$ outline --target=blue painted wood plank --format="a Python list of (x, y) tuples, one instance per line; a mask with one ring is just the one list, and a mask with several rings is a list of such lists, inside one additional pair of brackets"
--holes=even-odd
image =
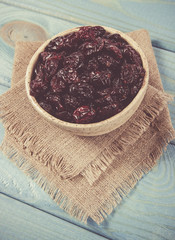
[[(92, 231), (102, 234), (108, 238), (115, 239), (173, 239), (175, 229), (173, 224), (175, 219), (174, 204), (175, 200), (174, 185), (175, 180), (174, 176), (175, 168), (174, 163), (175, 147), (169, 144), (168, 153), (164, 154), (159, 165), (143, 179), (119, 207), (108, 218), (101, 226), (97, 226), (94, 222), (89, 221), (87, 226), (78, 222), (60, 209), (50, 198), (47, 194), (42, 191), (32, 180), (27, 177), (8, 160), (4, 156), (0, 155), (0, 191), (1, 191), (31, 205), (53, 214), (58, 217)], [(81, 22), (73, 23), (74, 19), (69, 22), (53, 17), (42, 14), (36, 14), (32, 11), (38, 11), (36, 8), (30, 11), (0, 3), (0, 26), (9, 21), (19, 19), (32, 22), (42, 27), (48, 32), (50, 36), (58, 32), (81, 24)], [(174, 94), (175, 90), (175, 74), (174, 70), (175, 62), (175, 54), (160, 49), (154, 48), (155, 53), (165, 90)], [(10, 87), (10, 83), (13, 59), (14, 50), (10, 47), (0, 40), (1, 53), (0, 64), (1, 62), (0, 79), (0, 94), (6, 91), (7, 87)], [(175, 122), (175, 103), (170, 104), (170, 111), (173, 123)], [(69, 12), (71, 16), (73, 9), (78, 17), (79, 10), (72, 8), (70, 0)], [(99, 4), (111, 4), (110, 9), (113, 5), (114, 1), (99, 1)], [(3, 128), (0, 124), (0, 136), (2, 141), (3, 132)], [(54, 14), (60, 17), (57, 11), (60, 9), (55, 9)], [(43, 2), (48, 8), (48, 0)], [(103, 10), (107, 11), (108, 7), (102, 8)], [(17, 5), (19, 0), (12, 3)], [(82, 21), (82, 17), (80, 13), (79, 19)], [(56, 4), (62, 3), (62, 1), (57, 1)], [(27, 3), (27, 1), (19, 1), (22, 3)], [(31, 7), (35, 3), (31, 1)], [(76, 4), (80, 1), (74, 2)], [(126, 30), (124, 28), (120, 30)], [(87, 10), (87, 15), (89, 14)]]
[[(174, 96), (175, 97), (175, 53), (170, 52), (157, 48), (153, 47), (158, 66), (164, 89), (166, 92)], [(174, 100), (174, 101), (169, 103), (170, 116), (171, 116), (172, 123), (175, 129), (175, 98)]]
[(7, 159), (0, 154), (0, 191), (35, 207), (50, 213), (60, 218), (102, 235), (109, 239), (127, 239), (139, 240), (144, 239), (165, 240), (163, 239), (171, 240), (175, 234), (175, 177), (175, 145), (169, 145), (166, 153), (164, 153), (156, 167), (145, 176), (143, 178), (131, 192), (104, 222), (99, 226), (90, 220), (89, 220), (87, 226), (81, 223), (72, 218), (58, 207), (50, 198), (47, 194), (42, 191), (32, 180), (27, 177), (15, 166)]
[(86, 1), (80, 0), (73, 1), (67, 0), (51, 0), (53, 1), (45, 0), (41, 1), (29, 0), (15, 0), (17, 1), (9, 0), (2, 0), (2, 2), (30, 10), (59, 18), (61, 18), (80, 25), (98, 24), (110, 26), (125, 32), (128, 31), (132, 31), (141, 28), (145, 28), (150, 32), (153, 44), (155, 46), (169, 50), (175, 51), (175, 30), (174, 32), (175, 24), (175, 1), (146, 1), (132, 0), (128, 1), (124, 0), (117, 1), (113, 0), (108, 1), (102, 0), (91, 0)]
[[(77, 26), (75, 23), (70, 23), (66, 21), (59, 19), (58, 21), (55, 17), (46, 16), (42, 14), (36, 14), (32, 12), (23, 9), (17, 8), (3, 4), (0, 1), (0, 29), (1, 29), (3, 25), (9, 22), (19, 20), (34, 23), (41, 27), (47, 32), (50, 37), (60, 32)], [(0, 49), (1, 55), (0, 60), (1, 64), (0, 75), (0, 83), (5, 86), (10, 87), (13, 62), (14, 54), (14, 48), (13, 48), (5, 43), (1, 37), (0, 38)]]
[(68, 240), (66, 239), (75, 240), (81, 239), (88, 240), (105, 240), (106, 238), (95, 234), (79, 227), (62, 220), (44, 212), (13, 199), (6, 196), (0, 193), (0, 240), (23, 240), (25, 239), (36, 240), (40, 239), (45, 240), (56, 240), (54, 239), (63, 240)]
[[(17, 19), (31, 22), (36, 24), (41, 27), (47, 32), (50, 37), (58, 32), (65, 30), (76, 26), (76, 24), (70, 23), (66, 21), (54, 18), (55, 17), (46, 16), (42, 14), (36, 15), (32, 12), (22, 9), (0, 3), (0, 28), (7, 22), (16, 20)], [(175, 95), (175, 53), (169, 52), (158, 48), (154, 48), (154, 50), (158, 64), (159, 69), (165, 90), (166, 91), (174, 95)], [(13, 64), (14, 50), (11, 46), (8, 46), (0, 37), (1, 56), (0, 61), (1, 65), (0, 74), (0, 84), (5, 86), (10, 87), (12, 68)], [(175, 101), (169, 105), (170, 112), (174, 128), (175, 126)]]

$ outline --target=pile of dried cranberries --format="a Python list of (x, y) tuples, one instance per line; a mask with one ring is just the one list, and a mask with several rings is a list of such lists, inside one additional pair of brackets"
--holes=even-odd
[(46, 111), (57, 118), (72, 123), (92, 123), (101, 121), (110, 117), (118, 113), (128, 105), (137, 94), (142, 85), (145, 73), (140, 56), (119, 34), (111, 34), (105, 31), (104, 27), (98, 26), (90, 27), (89, 25), (84, 27), (80, 27), (78, 31), (68, 34), (64, 36), (60, 36), (50, 41), (45, 50), (41, 53), (35, 66), (30, 85), (31, 90), (30, 94), (35, 97), (40, 106)]

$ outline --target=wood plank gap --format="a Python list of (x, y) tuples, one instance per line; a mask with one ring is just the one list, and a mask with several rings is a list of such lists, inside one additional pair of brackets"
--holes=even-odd
[[(39, 13), (52, 17), (66, 21), (70, 23), (72, 23), (80, 25), (93, 25), (91, 24), (95, 25), (96, 24), (90, 21), (85, 21), (83, 20), (79, 21), (79, 19), (76, 19), (76, 21), (73, 21), (71, 16), (70, 18), (69, 16), (64, 14), (64, 17), (62, 13), (59, 13), (62, 15), (60, 16), (59, 17), (55, 15), (50, 13), (51, 12), (46, 12), (42, 10), (39, 11), (30, 6), (27, 7), (22, 4), (16, 3), (15, 4), (15, 0), (13, 3), (8, 1), (9, 0), (1, 0), (1, 3), (15, 7), (16, 7), (30, 11)], [(175, 53), (175, 51), (174, 51), (170, 49), (160, 47), (155, 44), (153, 38), (152, 41), (152, 46), (156, 48), (170, 52)]]
[[(1, 3), (12, 6), (16, 7), (30, 11), (39, 13), (49, 16), (59, 19), (67, 21), (67, 22), (76, 24), (81, 25), (94, 25), (96, 24), (90, 21), (88, 21), (77, 19), (74, 17), (72, 17), (76, 20), (75, 21), (71, 19), (73, 18), (68, 15), (65, 15), (64, 13), (64, 17), (62, 13), (61, 12), (59, 17), (56, 15), (49, 13), (51, 12), (46, 12), (42, 10), (38, 11), (38, 9), (36, 9), (30, 6), (27, 7), (22, 4), (17, 3), (16, 4), (14, 0), (13, 3), (8, 1), (9, 0), (1, 0)], [(162, 48), (158, 46), (154, 43), (154, 40), (152, 40), (152, 46), (156, 48), (161, 49), (166, 51), (175, 53), (175, 51), (165, 48)]]
[(9, 89), (12, 87), (8, 84), (5, 84), (1, 82), (0, 85), (1, 86), (5, 87)]
[(59, 15), (59, 17), (53, 14), (51, 14), (42, 10), (40, 11), (29, 6), (29, 7), (24, 6), (24, 5), (13, 2), (13, 3), (10, 2), (5, 0), (1, 0), (0, 2), (6, 5), (7, 5), (11, 6), (16, 7), (30, 11), (43, 14), (44, 15), (50, 16), (51, 17), (55, 17), (53, 18), (64, 20), (70, 23), (79, 24), (77, 25), (82, 25), (93, 24), (90, 22), (85, 21), (81, 20), (83, 21), (78, 21), (78, 18), (77, 20), (76, 18), (77, 21), (73, 21), (72, 18), (71, 19), (68, 15), (64, 15), (64, 17), (62, 13), (60, 17)]
[(175, 139), (173, 140), (168, 144), (175, 146)]
[[(175, 51), (168, 49), (162, 48), (158, 46), (154, 45), (155, 44), (151, 41), (153, 47), (160, 50), (166, 51), (171, 53), (175, 53)], [(153, 39), (153, 41), (154, 41), (154, 40)]]
[(43, 212), (52, 216), (61, 220), (65, 222), (67, 222), (71, 224), (77, 226), (75, 227), (79, 227), (83, 229), (99, 236), (107, 239), (108, 240), (114, 240), (110, 238), (109, 237), (102, 234), (100, 234), (96, 232), (91, 229), (87, 228), (83, 226), (79, 226), (79, 225), (74, 223), (70, 221), (60, 217), (42, 209), (32, 205), (21, 200), (7, 194), (0, 191), (0, 194), (12, 199), (19, 202), (24, 204), (28, 206), (38, 210), (39, 211)]

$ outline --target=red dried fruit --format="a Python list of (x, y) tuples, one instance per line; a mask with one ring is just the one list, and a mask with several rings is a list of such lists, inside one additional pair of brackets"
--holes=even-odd
[(72, 33), (71, 33), (65, 36), (64, 39), (64, 46), (67, 50), (67, 48), (69, 49), (73, 48), (71, 49), (76, 49), (77, 46), (79, 42), (79, 39), (78, 32), (74, 32)]
[(31, 89), (30, 94), (33, 96), (37, 96), (46, 92), (48, 88), (48, 84), (47, 82), (43, 82), (45, 81), (41, 78), (37, 76), (36, 77), (36, 78), (31, 81), (30, 86), (30, 91)]
[(55, 117), (59, 119), (64, 121), (71, 122), (73, 121), (72, 116), (72, 114), (67, 111), (55, 111), (53, 114)]
[(50, 42), (46, 48), (45, 51), (52, 51), (50, 52), (55, 51), (59, 51), (63, 49), (64, 45), (64, 37), (62, 36), (60, 36), (56, 38), (50, 41)]
[(128, 63), (132, 63), (133, 65), (133, 63), (138, 65), (142, 65), (142, 61), (140, 56), (138, 52), (135, 52), (137, 51), (130, 46), (128, 45), (127, 44), (123, 50), (123, 54), (127, 62)]
[(108, 94), (100, 98), (95, 99), (95, 104), (98, 106), (102, 106), (111, 104), (115, 103), (113, 101), (113, 99), (110, 94)]
[(79, 48), (79, 50), (83, 52), (84, 55), (88, 56), (101, 51), (103, 49), (104, 45), (104, 40), (100, 38), (99, 39), (95, 39), (97, 40), (93, 42), (86, 42), (82, 44)]
[(50, 103), (56, 110), (63, 111), (64, 109), (64, 108), (61, 102), (61, 98), (60, 95), (52, 93), (48, 93), (50, 94), (46, 95), (46, 101)]
[(64, 104), (65, 105), (67, 109), (73, 110), (77, 108), (78, 107), (80, 102), (78, 100), (76, 97), (69, 94), (67, 94), (63, 96)]
[(80, 76), (80, 82), (89, 83), (90, 82), (90, 78), (87, 72), (84, 71)]
[(58, 76), (54, 76), (51, 80), (50, 84), (52, 91), (56, 93), (60, 93), (64, 92), (64, 91), (66, 87), (65, 81), (61, 78)]
[(98, 60), (94, 57), (88, 61), (87, 70), (90, 71), (95, 70), (95, 71), (99, 69), (100, 65), (99, 67), (99, 63)]
[(135, 97), (139, 90), (140, 89), (136, 86), (132, 86), (130, 91), (131, 95), (131, 97)]
[(45, 52), (40, 53), (40, 58), (42, 62), (46, 62), (48, 60), (52, 59), (56, 59), (60, 61), (62, 60), (64, 55), (65, 55), (65, 52), (58, 52), (60, 53), (54, 52), (49, 52), (43, 51)]
[(52, 40), (40, 55), (34, 69), (30, 86), (30, 93), (34, 96), (41, 106), (44, 109), (55, 117), (65, 121), (77, 123), (88, 123), (101, 121), (110, 117), (119, 112), (129, 104), (138, 92), (142, 85), (145, 73), (139, 53), (132, 48), (119, 34), (111, 34), (105, 31), (104, 27), (99, 26), (89, 27), (91, 26), (80, 27), (78, 31), (62, 36), (56, 38)]
[(144, 76), (145, 72), (144, 72), (142, 67), (138, 66), (135, 64), (126, 64), (121, 67), (121, 72), (120, 76), (122, 81), (125, 85), (128, 84), (132, 84), (139, 81), (137, 80), (140, 78), (142, 78), (143, 80)]
[(87, 83), (79, 82), (81, 83), (75, 84), (70, 85), (69, 92), (70, 94), (74, 96), (78, 96), (83, 102), (83, 100), (86, 101), (88, 99), (93, 99), (94, 91), (94, 90), (93, 86)]
[(50, 104), (46, 102), (43, 101), (39, 102), (39, 104), (46, 112), (51, 113), (52, 113), (52, 108), (51, 104)]
[(115, 60), (116, 59), (112, 56), (106, 53), (102, 53), (98, 55), (98, 60), (101, 65), (108, 68), (115, 68), (117, 67), (119, 62)]
[(88, 41), (94, 39), (95, 36), (94, 35), (92, 31), (89, 30), (93, 27), (87, 26), (83, 27), (80, 27), (79, 32), (78, 30), (78, 35), (80, 39), (84, 41)]
[(95, 118), (96, 114), (95, 110), (92, 107), (88, 106), (82, 106), (78, 108), (73, 112), (73, 117), (75, 122), (78, 123), (82, 124), (87, 123), (93, 122), (91, 121)]
[(104, 28), (100, 26), (93, 26), (95, 27), (91, 27), (90, 29), (91, 35), (92, 33), (94, 37), (102, 37), (105, 33), (106, 32)]
[(120, 111), (119, 105), (120, 104), (114, 103), (103, 107), (98, 110), (99, 119), (103, 120), (112, 116), (116, 114)]
[(117, 93), (117, 98), (118, 98), (120, 102), (127, 100), (130, 94), (129, 87), (126, 85), (127, 86), (119, 85), (116, 91)]
[(127, 43), (120, 35), (121, 34), (116, 34), (118, 33), (114, 34), (111, 34), (107, 35), (107, 38), (111, 40), (111, 42), (116, 43), (128, 44)]
[(63, 68), (58, 71), (57, 76), (58, 78), (63, 80), (64, 82), (69, 84), (74, 83), (76, 83), (80, 81), (80, 79), (79, 79), (77, 71), (73, 68), (72, 68), (66, 67), (68, 68)]
[(74, 33), (67, 34), (66, 36), (60, 36), (50, 41), (50, 42), (46, 48), (45, 51), (49, 51), (52, 52), (52, 51), (56, 52), (60, 52), (60, 51), (69, 49), (73, 47), (74, 49), (76, 44), (76, 46), (77, 46), (79, 39), (78, 40), (78, 35), (75, 31)]
[(109, 88), (104, 88), (106, 89), (98, 90), (96, 93), (96, 95), (102, 97), (107, 95), (107, 94), (111, 93), (111, 89)]
[(112, 53), (113, 53), (114, 56), (116, 61), (117, 61), (118, 65), (119, 64), (123, 57), (121, 50), (115, 45), (114, 44), (110, 44), (106, 46), (106, 49)]
[(93, 85), (98, 89), (110, 86), (111, 84), (111, 79), (112, 73), (108, 70), (106, 71), (100, 71), (102, 72), (98, 71), (94, 72), (92, 71), (90, 74), (90, 80)]
[(67, 56), (66, 58), (65, 56), (64, 63), (64, 67), (66, 67), (78, 69), (82, 67), (83, 67), (84, 63), (84, 57), (82, 53), (80, 52), (76, 52), (72, 53), (73, 54)]
[(58, 69), (59, 64), (59, 60), (58, 60), (54, 58), (49, 58), (46, 63), (45, 66), (46, 69), (48, 73), (52, 76), (56, 74)]

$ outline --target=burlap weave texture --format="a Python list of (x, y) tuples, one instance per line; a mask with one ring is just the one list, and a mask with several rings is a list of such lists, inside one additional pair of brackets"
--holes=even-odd
[(111, 213), (112, 209), (121, 201), (122, 197), (128, 193), (134, 186), (144, 173), (149, 171), (156, 163), (162, 152), (162, 148), (174, 137), (174, 131), (172, 127), (167, 106), (168, 95), (164, 93), (148, 33), (144, 30), (140, 30), (129, 34), (141, 46), (147, 57), (150, 70), (150, 75), (149, 86), (145, 97), (141, 105), (135, 114), (128, 122), (118, 129), (108, 134), (97, 137), (78, 137), (55, 127), (40, 117), (38, 113), (34, 110), (29, 102), (25, 92), (24, 77), (28, 62), (32, 55), (42, 43), (18, 43), (16, 47), (14, 67), (12, 81), (12, 89), (0, 97), (0, 104), (1, 116), (5, 126), (6, 134), (1, 148), (16, 164), (34, 179), (39, 185), (43, 187), (59, 205), (72, 215), (83, 221), (90, 217), (99, 224), (106, 215)]

